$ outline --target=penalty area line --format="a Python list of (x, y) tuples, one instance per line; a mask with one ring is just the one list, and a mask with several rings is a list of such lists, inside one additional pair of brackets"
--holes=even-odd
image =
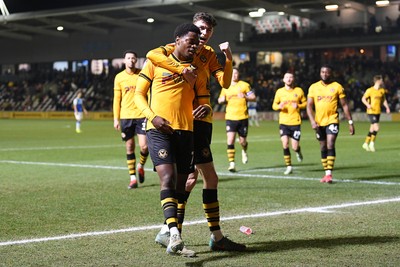
[[(298, 209), (279, 211), (263, 213), (243, 215), (234, 216), (221, 218), (221, 221), (240, 220), (238, 219), (255, 218), (277, 216), (289, 214), (294, 214), (310, 212), (333, 212), (332, 210), (345, 208), (362, 206), (375, 205), (396, 202), (400, 202), (400, 196), (395, 198), (376, 200), (371, 201), (357, 202), (344, 203), (335, 205), (316, 207), (310, 207)], [(39, 238), (20, 240), (0, 242), (0, 246), (4, 246), (19, 245), (25, 244), (42, 242), (55, 241), (67, 239), (75, 239), (84, 237), (88, 237), (106, 235), (121, 233), (140, 231), (144, 231), (156, 229), (160, 229), (163, 225), (151, 225), (149, 226), (145, 226), (114, 230), (81, 233), (59, 236)], [(206, 220), (198, 220), (196, 221), (189, 221), (184, 223), (184, 225), (196, 225), (206, 223)]]

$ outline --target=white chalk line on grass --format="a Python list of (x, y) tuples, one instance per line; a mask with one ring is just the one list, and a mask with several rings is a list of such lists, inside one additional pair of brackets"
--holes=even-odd
[(44, 150), (58, 150), (77, 149), (95, 149), (108, 148), (121, 147), (118, 145), (99, 145), (93, 146), (95, 145), (91, 146), (63, 146), (39, 147), (35, 147), (15, 148), (0, 148), (0, 151), (8, 152), (13, 151), (34, 151), (39, 150), (37, 151)]
[(36, 162), (22, 161), (4, 160), (0, 160), (0, 163), (6, 163), (24, 165), (37, 165), (52, 166), (71, 167), (91, 168), (99, 169), (113, 169), (126, 170), (127, 167), (110, 166), (98, 165), (75, 164), (60, 163), (44, 162)]
[[(49, 166), (72, 167), (90, 168), (101, 169), (126, 170), (126, 167), (98, 165), (93, 165), (66, 163), (39, 162), (22, 161), (5, 160), (0, 160), (0, 163), (17, 164), (24, 165), (38, 165)], [(306, 181), (319, 181), (321, 178), (312, 178), (299, 176), (285, 175), (278, 175), (256, 174), (252, 174), (239, 172), (235, 173), (227, 172), (217, 172), (218, 176), (241, 177), (255, 178), (274, 179), (301, 180)], [(396, 182), (375, 181), (359, 180), (335, 180), (335, 182), (350, 183), (372, 184), (379, 185), (400, 185), (400, 183)], [(146, 167), (145, 171), (152, 171), (154, 170)], [(260, 169), (257, 171), (265, 171), (265, 169)]]
[[(346, 208), (351, 207), (374, 205), (397, 202), (400, 202), (400, 197), (389, 199), (385, 199), (361, 202), (353, 202), (327, 206), (315, 207), (311, 207), (298, 209), (261, 213), (255, 214), (241, 215), (226, 217), (221, 218), (221, 221), (225, 221), (255, 218), (277, 216), (290, 214), (294, 214), (310, 212), (335, 212), (331, 210)], [(0, 242), (0, 246), (5, 246), (18, 245), (41, 242), (64, 240), (65, 239), (74, 239), (78, 238), (113, 234), (131, 232), (143, 231), (156, 229), (160, 229), (163, 225), (152, 225), (148, 226), (134, 227), (130, 228), (113, 230), (92, 232), (81, 233), (59, 236), (39, 238), (20, 240)], [(206, 223), (206, 220), (199, 220), (195, 221), (184, 222), (184, 225), (196, 225)]]

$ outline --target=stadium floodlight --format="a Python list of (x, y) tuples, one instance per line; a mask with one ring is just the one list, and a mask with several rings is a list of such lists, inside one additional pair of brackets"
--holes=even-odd
[(388, 6), (390, 3), (390, 1), (386, 0), (382, 0), (384, 1), (376, 1), (376, 5), (380, 7), (384, 6)]
[(327, 11), (334, 11), (338, 10), (339, 6), (335, 4), (330, 4), (332, 5), (326, 5), (325, 8)]

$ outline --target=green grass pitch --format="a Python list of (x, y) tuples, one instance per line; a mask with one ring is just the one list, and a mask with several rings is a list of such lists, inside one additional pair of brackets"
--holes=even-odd
[[(154, 239), (163, 221), (159, 198), (159, 181), (149, 158), (146, 167), (146, 181), (133, 191), (126, 188), (129, 182), (124, 144), (110, 121), (83, 121), (81, 134), (74, 133), (75, 121), (55, 120), (0, 120), (0, 266), (400, 266), (400, 128), (398, 122), (381, 122), (381, 128), (376, 141), (376, 152), (366, 152), (361, 147), (369, 127), (368, 122), (355, 122), (356, 135), (349, 135), (346, 123), (342, 123), (336, 146), (336, 158), (333, 184), (323, 184), (319, 182), (324, 173), (321, 166), (319, 146), (308, 121), (303, 121), (301, 145), (305, 161), (298, 163), (292, 150), (293, 174), (284, 176), (284, 163), (277, 122), (261, 122), (261, 127), (249, 127), (249, 164), (242, 164), (240, 146), (236, 142), (236, 174), (227, 172), (225, 121), (215, 121), (212, 147), (215, 165), (220, 178), (219, 195), (222, 231), (232, 239), (248, 245), (248, 251), (243, 253), (211, 252), (208, 246), (210, 235), (203, 213), (201, 200), (202, 184), (201, 178), (188, 201), (183, 236), (187, 247), (198, 252), (198, 257), (192, 259), (167, 255), (164, 249), (154, 243)], [(241, 225), (251, 227), (254, 233), (248, 236), (238, 231)]]

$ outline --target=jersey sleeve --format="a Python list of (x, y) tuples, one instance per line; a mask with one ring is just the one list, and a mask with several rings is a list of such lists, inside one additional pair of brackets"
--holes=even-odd
[(278, 89), (275, 95), (272, 106), (272, 109), (276, 111), (280, 110), (280, 109), (279, 105), (281, 101), (280, 100), (280, 89)]
[(156, 115), (151, 109), (148, 103), (147, 98), (148, 92), (150, 88), (150, 86), (154, 77), (154, 65), (150, 62), (152, 61), (146, 61), (145, 65), (143, 67), (142, 71), (141, 71), (137, 80), (136, 88), (134, 98), (135, 103), (138, 108), (145, 117), (151, 122), (156, 116)]
[(304, 92), (300, 87), (299, 89), (300, 95), (299, 99), (300, 97), (300, 101), (298, 105), (299, 107), (299, 109), (305, 109), (307, 105), (307, 100), (305, 96)]
[(168, 70), (174, 73), (176, 73), (181, 74), (185, 68), (185, 67), (181, 65), (177, 62), (169, 58), (168, 56), (174, 52), (175, 46), (174, 44), (167, 44), (169, 45), (159, 47), (152, 50), (148, 52), (146, 56), (148, 60), (149, 60), (155, 65), (159, 66)]
[(345, 98), (346, 96), (345, 91), (342, 85), (338, 84), (338, 92), (339, 98)]
[(121, 103), (122, 96), (122, 92), (119, 83), (119, 76), (118, 73), (114, 80), (114, 87), (113, 106), (113, 115), (114, 119), (120, 119)]

